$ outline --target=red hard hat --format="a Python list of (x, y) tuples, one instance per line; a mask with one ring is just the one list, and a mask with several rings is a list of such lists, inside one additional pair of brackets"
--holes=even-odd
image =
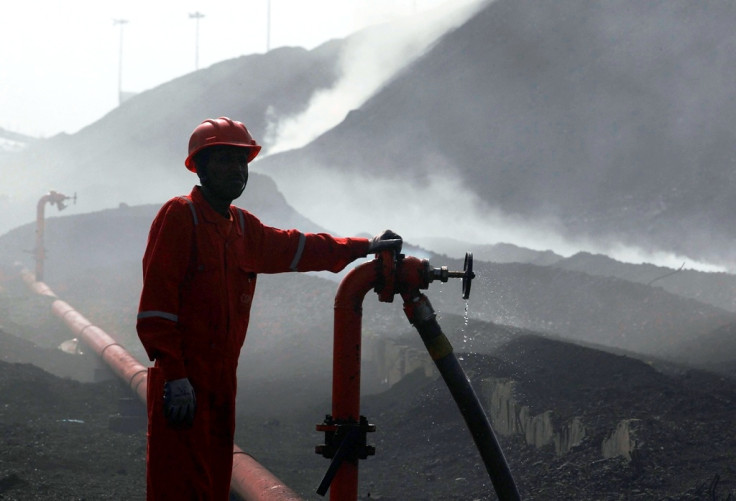
[(241, 147), (249, 149), (247, 161), (250, 162), (260, 153), (261, 148), (252, 137), (244, 124), (226, 117), (222, 117), (215, 119), (207, 119), (194, 129), (189, 141), (188, 156), (185, 161), (185, 165), (191, 172), (196, 172), (196, 166), (193, 160), (194, 155), (206, 147), (217, 145), (228, 145)]

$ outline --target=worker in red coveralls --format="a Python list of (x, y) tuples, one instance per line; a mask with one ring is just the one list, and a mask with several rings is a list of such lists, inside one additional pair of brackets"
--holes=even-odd
[(195, 129), (190, 139), (186, 167), (198, 175), (200, 182), (188, 196), (170, 199), (160, 210), (152, 224), (143, 261), (143, 285), (137, 322), (137, 331), (150, 359), (156, 361), (148, 374), (148, 397), (147, 500), (225, 500), (229, 498), (235, 423), (236, 373), (240, 350), (244, 342), (258, 274), (296, 271), (341, 270), (355, 259), (386, 249), (401, 250), (402, 238), (389, 230), (371, 240), (363, 238), (339, 238), (324, 234), (312, 234), (266, 226), (250, 213), (230, 204), (243, 193), (248, 179), (248, 165), (261, 149), (242, 123), (223, 117), (214, 120), (206, 120)]

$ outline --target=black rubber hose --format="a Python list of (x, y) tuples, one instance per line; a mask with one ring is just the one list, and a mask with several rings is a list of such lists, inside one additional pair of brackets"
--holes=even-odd
[(521, 498), (505, 457), (484, 411), (476, 394), (452, 350), (452, 346), (442, 331), (438, 323), (426, 297), (422, 296), (424, 307), (417, 316), (422, 318), (410, 319), (420, 335), (453, 397), (472, 435), (494, 487), (500, 501), (515, 501)]

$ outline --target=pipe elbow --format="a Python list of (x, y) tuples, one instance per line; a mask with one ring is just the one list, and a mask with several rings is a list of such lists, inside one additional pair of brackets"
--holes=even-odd
[(339, 286), (335, 298), (335, 309), (348, 309), (356, 311), (360, 311), (362, 307), (362, 303), (365, 296), (369, 291), (375, 287), (377, 276), (375, 261), (371, 261), (356, 267), (349, 272), (342, 281)]

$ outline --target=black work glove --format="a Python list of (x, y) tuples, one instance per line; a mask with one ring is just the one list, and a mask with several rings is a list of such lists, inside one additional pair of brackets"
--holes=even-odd
[(193, 423), (196, 406), (196, 396), (193, 388), (187, 377), (175, 380), (165, 382), (164, 387), (164, 413), (169, 423), (173, 426), (180, 426), (189, 427)]
[(370, 242), (368, 249), (367, 254), (374, 254), (386, 250), (391, 250), (397, 253), (401, 251), (403, 242), (402, 237), (391, 230), (385, 230), (382, 234), (374, 237)]

